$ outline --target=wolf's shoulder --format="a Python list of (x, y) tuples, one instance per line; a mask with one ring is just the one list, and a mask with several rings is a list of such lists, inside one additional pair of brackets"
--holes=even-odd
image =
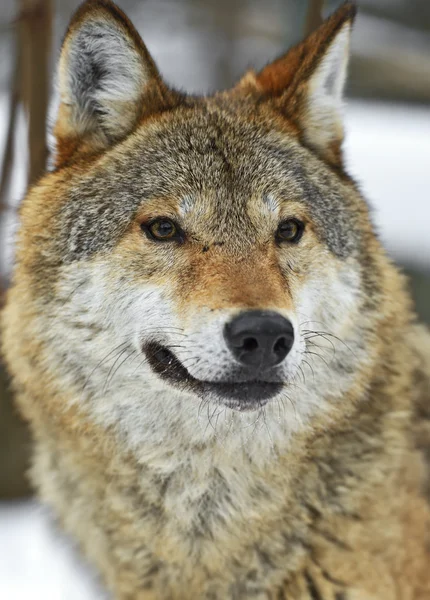
[(414, 383), (416, 387), (417, 397), (421, 401), (427, 400), (428, 412), (428, 418), (430, 418), (430, 329), (423, 325), (416, 325), (411, 328), (409, 336), (411, 345), (416, 356), (416, 367), (414, 371)]
[(428, 491), (430, 499), (430, 330), (426, 327), (422, 325), (415, 325), (410, 332), (410, 342), (415, 353), (416, 361), (412, 382), (414, 402), (413, 410), (414, 422), (414, 426), (412, 432), (416, 446), (422, 453), (428, 468)]

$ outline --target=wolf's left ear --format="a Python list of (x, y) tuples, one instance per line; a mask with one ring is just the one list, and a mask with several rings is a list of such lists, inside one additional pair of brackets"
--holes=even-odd
[(54, 133), (57, 145), (55, 163), (60, 164), (79, 152), (98, 151), (123, 138), (132, 130), (143, 111), (150, 111), (150, 105), (159, 102), (162, 95), (163, 84), (153, 61), (135, 28), (121, 10), (109, 0), (88, 0), (82, 4), (73, 17), (63, 43), (59, 66), (58, 83), (60, 102)]
[(339, 163), (341, 159), (341, 144), (343, 140), (343, 92), (346, 79), (352, 26), (356, 12), (355, 4), (349, 3), (344, 4), (314, 32), (301, 43), (294, 47), (285, 55), (264, 68), (255, 78), (255, 84), (259, 90), (272, 98), (275, 104), (297, 127), (303, 142), (332, 163)]

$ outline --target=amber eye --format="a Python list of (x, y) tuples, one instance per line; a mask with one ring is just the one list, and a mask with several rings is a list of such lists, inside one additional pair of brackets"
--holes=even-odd
[(284, 242), (297, 243), (302, 236), (304, 228), (304, 224), (300, 221), (296, 219), (291, 218), (283, 221), (279, 224), (278, 229), (276, 234), (276, 238), (278, 242)]
[(141, 226), (150, 238), (159, 241), (183, 241), (184, 236), (178, 225), (175, 224), (171, 219), (162, 217), (155, 219)]

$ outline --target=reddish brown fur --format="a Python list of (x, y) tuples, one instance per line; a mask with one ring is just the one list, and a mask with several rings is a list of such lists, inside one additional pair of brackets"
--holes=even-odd
[(346, 3), (321, 25), (322, 26), (312, 33), (302, 42), (292, 48), (284, 55), (268, 65), (257, 76), (255, 81), (262, 91), (272, 97), (282, 96), (282, 102), (288, 103), (288, 108), (295, 109), (300, 102), (302, 93), (301, 86), (305, 85), (328, 47), (341, 28), (349, 21), (353, 21), (356, 13), (356, 7), (350, 2)]

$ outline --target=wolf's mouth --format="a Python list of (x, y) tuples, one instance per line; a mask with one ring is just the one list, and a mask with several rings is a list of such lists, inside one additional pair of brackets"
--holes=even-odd
[(152, 342), (144, 346), (144, 350), (151, 368), (160, 378), (180, 387), (191, 391), (203, 397), (209, 395), (219, 402), (239, 411), (254, 410), (263, 406), (281, 391), (283, 384), (279, 382), (265, 382), (257, 379), (239, 383), (231, 382), (216, 382), (204, 381), (194, 378), (181, 362), (168, 348), (157, 343)]

